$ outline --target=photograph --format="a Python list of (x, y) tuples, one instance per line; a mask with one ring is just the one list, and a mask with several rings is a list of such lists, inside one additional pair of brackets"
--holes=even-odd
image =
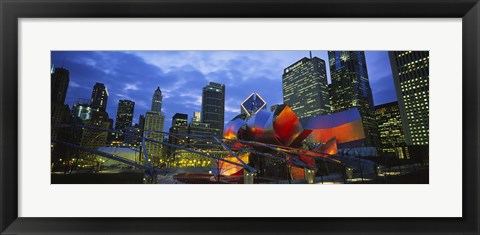
[(208, 50), (76, 51), (54, 50), (50, 52), (51, 98), (51, 184), (429, 184), (429, 51), (410, 51), (250, 50)]

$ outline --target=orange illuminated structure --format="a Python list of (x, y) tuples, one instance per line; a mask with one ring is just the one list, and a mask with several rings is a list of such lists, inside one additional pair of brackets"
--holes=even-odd
[(336, 143), (346, 143), (361, 140), (365, 138), (361, 117), (357, 109), (352, 109), (328, 115), (305, 118), (300, 120), (288, 105), (280, 105), (273, 113), (266, 110), (261, 110), (246, 121), (246, 115), (239, 115), (227, 124), (224, 133), (224, 138), (229, 139), (237, 139), (261, 142), (284, 146), (298, 147), (303, 140), (312, 143), (325, 143), (335, 137)]
[(312, 133), (307, 138), (307, 142), (320, 143), (325, 143), (331, 139), (336, 137), (336, 143), (341, 144), (365, 139), (365, 135), (360, 114), (356, 108), (328, 115), (308, 118), (302, 120), (304, 128), (312, 130)]
[[(223, 176), (234, 176), (243, 175), (243, 167), (236, 165), (230, 163), (226, 161), (214, 161), (215, 167), (214, 165), (213, 169), (218, 172), (215, 172), (215, 176), (218, 173)], [(243, 162), (249, 163), (249, 159), (250, 153), (246, 153), (238, 156)], [(238, 163), (242, 163), (239, 159), (232, 155), (229, 156), (223, 159), (225, 159), (231, 162)]]
[[(272, 112), (263, 109), (248, 118), (246, 115), (239, 115), (226, 125), (224, 133), (224, 138), (230, 140), (234, 147), (234, 151), (239, 150), (247, 144), (249, 148), (258, 149), (263, 153), (279, 151), (285, 154), (285, 160), (290, 170), (289, 176), (293, 179), (304, 179), (307, 171), (314, 171), (315, 167), (315, 158), (324, 158), (337, 162), (337, 159), (330, 159), (330, 157), (338, 153), (338, 149), (337, 144), (341, 144), (362, 141), (365, 137), (361, 116), (356, 108), (328, 115), (305, 118), (300, 120), (293, 110), (287, 105), (280, 105)], [(228, 176), (238, 174), (242, 167), (233, 165), (226, 163), (221, 163), (226, 165), (221, 167), (220, 174)], [(317, 146), (310, 150), (301, 148), (304, 141)], [(250, 155), (241, 155), (249, 165), (255, 163), (249, 163)], [(237, 159), (232, 156), (229, 160), (236, 161)], [(252, 156), (256, 156), (255, 152)]]

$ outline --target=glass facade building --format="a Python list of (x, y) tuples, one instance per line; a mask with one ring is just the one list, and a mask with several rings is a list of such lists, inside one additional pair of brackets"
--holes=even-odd
[(51, 103), (54, 104), (64, 104), (69, 83), (69, 72), (67, 69), (63, 68), (55, 68), (53, 73), (51, 73)]
[(202, 110), (201, 116), (202, 122), (210, 124), (212, 130), (212, 134), (216, 136), (220, 136), (223, 134), (224, 124), (225, 102), (225, 85), (213, 82), (211, 82), (203, 88), (202, 95)]
[(370, 86), (364, 51), (328, 51), (329, 62), (331, 78), (331, 103), (333, 112), (338, 112), (354, 108), (358, 109), (362, 118), (363, 126), (366, 136), (364, 145), (379, 147), (378, 130), (375, 115), (375, 109), (373, 101), (372, 91)]
[(391, 102), (385, 104), (379, 105), (375, 107), (376, 111), (376, 119), (377, 121), (380, 140), (380, 147), (382, 152), (397, 153), (397, 147), (404, 146), (405, 144), (405, 140), (401, 117), (399, 109), (398, 102)]
[(101, 111), (105, 111), (106, 109), (108, 98), (109, 95), (107, 89), (105, 85), (101, 83), (96, 83), (93, 88), (91, 99), (91, 105), (92, 107), (100, 110)]
[(405, 138), (407, 145), (429, 145), (429, 51), (391, 51), (389, 54), (392, 71), (400, 112), (405, 134)]
[(127, 127), (133, 126), (132, 125), (133, 120), (134, 106), (136, 104), (132, 101), (128, 100), (119, 100), (118, 107), (115, 124), (115, 128), (116, 130), (125, 131)]
[(52, 69), (51, 78), (51, 121), (52, 125), (51, 132), (51, 138), (56, 140), (62, 128), (53, 125), (69, 122), (70, 117), (70, 111), (69, 106), (65, 104), (65, 99), (69, 84), (69, 71), (64, 68), (56, 68)]
[[(172, 124), (169, 131), (170, 133), (179, 134), (185, 135), (188, 134), (188, 114), (177, 113), (173, 116), (172, 120)], [(171, 143), (177, 145), (183, 145), (187, 143), (187, 139), (186, 136), (169, 135), (169, 143)]]
[[(204, 136), (208, 138), (212, 135), (212, 131), (209, 123), (207, 123), (201, 122), (201, 113), (199, 112), (194, 112), (191, 121), (188, 125), (188, 133), (191, 135), (200, 136)], [(204, 147), (211, 147), (212, 143), (207, 141), (197, 140), (194, 138), (190, 138), (189, 140), (190, 146), (199, 147), (199, 148)]]
[(326, 68), (325, 61), (317, 57), (314, 57), (309, 59), (305, 57), (286, 68), (285, 67), (282, 79), (283, 99), (283, 103), (290, 106), (295, 113), (301, 118), (313, 116), (318, 116), (327, 114), (330, 112)]

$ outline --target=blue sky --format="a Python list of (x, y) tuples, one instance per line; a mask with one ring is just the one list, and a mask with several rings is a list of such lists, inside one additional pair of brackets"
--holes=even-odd
[[(268, 107), (274, 104), (282, 103), (282, 80), (283, 69), (304, 57), (309, 57), (309, 51), (52, 51), (52, 62), (55, 67), (66, 67), (70, 72), (70, 82), (65, 102), (71, 106), (80, 98), (90, 99), (93, 86), (96, 82), (105, 83), (110, 95), (107, 105), (109, 116), (115, 120), (119, 100), (126, 99), (135, 101), (134, 123), (138, 122), (139, 115), (144, 113), (150, 109), (152, 96), (155, 89), (160, 85), (163, 95), (163, 102), (162, 111), (166, 114), (165, 131), (171, 126), (171, 118), (176, 113), (185, 113), (191, 118), (193, 111), (201, 111), (201, 100), (202, 88), (211, 81), (226, 84), (225, 122), (229, 121), (240, 112), (240, 103), (253, 92), (257, 92), (266, 100)], [(387, 52), (381, 51), (366, 51), (366, 56), (369, 78), (372, 89), (375, 105), (396, 101), (395, 91)], [(327, 51), (312, 51), (312, 54), (326, 61), (328, 66)], [(327, 76), (330, 84), (330, 73), (327, 65)]]

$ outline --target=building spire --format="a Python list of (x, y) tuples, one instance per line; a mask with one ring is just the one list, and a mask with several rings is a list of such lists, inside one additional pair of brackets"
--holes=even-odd
[(152, 111), (156, 112), (161, 113), (162, 99), (162, 93), (159, 86), (158, 86), (156, 90), (154, 92), (152, 100), (152, 104), (151, 111)]
[(310, 59), (312, 59), (312, 51), (309, 51)]

